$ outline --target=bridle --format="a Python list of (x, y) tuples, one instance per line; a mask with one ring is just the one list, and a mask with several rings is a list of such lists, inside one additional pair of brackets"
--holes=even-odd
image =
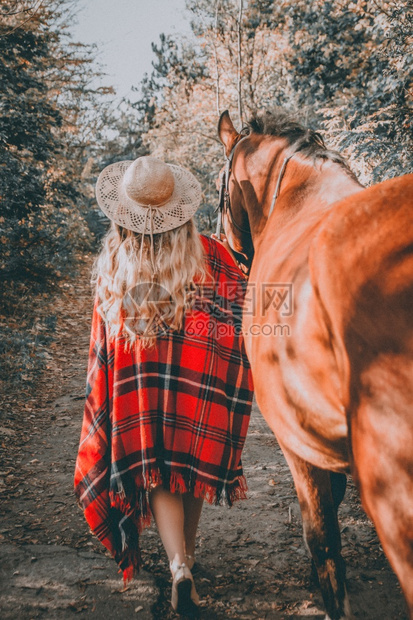
[(222, 215), (224, 212), (228, 212), (232, 225), (241, 233), (251, 235), (250, 229), (244, 229), (235, 220), (232, 210), (229, 197), (229, 181), (232, 168), (232, 163), (236, 147), (249, 136), (244, 136), (235, 144), (226, 160), (225, 168), (221, 176), (218, 206), (218, 215), (216, 233), (219, 239), (222, 229)]
[[(225, 168), (221, 175), (220, 182), (219, 198), (217, 207), (218, 213), (216, 231), (216, 235), (219, 239), (222, 231), (222, 213), (228, 212), (232, 226), (236, 228), (240, 233), (251, 235), (250, 228), (245, 229), (236, 222), (231, 206), (229, 194), (229, 181), (232, 170), (232, 166), (235, 150), (242, 141), (250, 136), (245, 134), (233, 147), (229, 155), (226, 159)], [(273, 212), (287, 164), (294, 154), (294, 152), (285, 157), (278, 176), (277, 182), (271, 203), (268, 218)], [(232, 250), (242, 264), (247, 266), (244, 256), (236, 251)]]

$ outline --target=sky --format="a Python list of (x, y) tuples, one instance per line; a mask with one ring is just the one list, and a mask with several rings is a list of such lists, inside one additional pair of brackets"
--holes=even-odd
[(105, 71), (108, 75), (102, 84), (115, 86), (119, 97), (128, 96), (132, 85), (138, 85), (146, 72), (150, 73), (152, 69), (151, 61), (155, 58), (151, 48), (151, 42), (159, 42), (159, 34), (190, 34), (189, 18), (184, 15), (185, 0), (78, 0), (79, 12), (77, 18), (78, 23), (71, 28), (74, 41), (85, 43), (96, 43), (98, 47), (97, 61), (105, 66)]

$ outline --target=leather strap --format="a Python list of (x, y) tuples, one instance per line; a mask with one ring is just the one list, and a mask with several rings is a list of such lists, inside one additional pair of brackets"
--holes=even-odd
[(287, 165), (290, 159), (293, 157), (294, 153), (285, 158), (282, 165), (277, 181), (276, 187), (273, 196), (269, 212), (268, 217), (269, 218), (273, 211), (275, 206), (276, 200), (279, 194), (281, 184), (285, 171)]

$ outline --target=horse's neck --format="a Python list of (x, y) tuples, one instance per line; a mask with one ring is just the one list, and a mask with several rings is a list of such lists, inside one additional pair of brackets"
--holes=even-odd
[[(337, 163), (318, 159), (315, 163), (297, 154), (290, 159), (281, 180), (279, 194), (274, 203), (274, 212), (271, 216), (275, 226), (279, 231), (296, 217), (302, 219), (307, 216), (312, 220), (320, 213), (328, 211), (331, 205), (362, 189), (361, 185), (355, 180)], [(258, 239), (265, 228), (274, 198), (274, 191), (270, 192), (267, 191), (258, 208), (256, 207), (251, 215), (253, 238)], [(268, 175), (269, 185), (275, 188), (284, 158), (283, 154), (279, 157), (280, 163), (275, 172)]]
[(364, 188), (339, 164), (335, 162), (319, 160), (316, 164), (312, 164), (314, 172), (311, 178), (311, 186), (309, 183), (308, 192), (305, 202), (307, 208), (314, 210), (318, 209), (322, 210), (356, 192)]

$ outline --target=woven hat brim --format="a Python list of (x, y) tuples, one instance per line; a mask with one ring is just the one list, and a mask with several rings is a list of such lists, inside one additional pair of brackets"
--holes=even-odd
[(106, 167), (99, 175), (96, 186), (96, 196), (99, 207), (112, 220), (126, 229), (145, 234), (166, 232), (182, 225), (192, 218), (199, 207), (202, 193), (200, 183), (190, 171), (175, 165), (167, 164), (172, 172), (175, 181), (173, 194), (166, 204), (159, 207), (152, 207), (152, 218), (148, 216), (148, 206), (141, 205), (128, 197), (124, 191), (122, 182), (126, 171), (133, 162), (128, 160), (114, 163)]

